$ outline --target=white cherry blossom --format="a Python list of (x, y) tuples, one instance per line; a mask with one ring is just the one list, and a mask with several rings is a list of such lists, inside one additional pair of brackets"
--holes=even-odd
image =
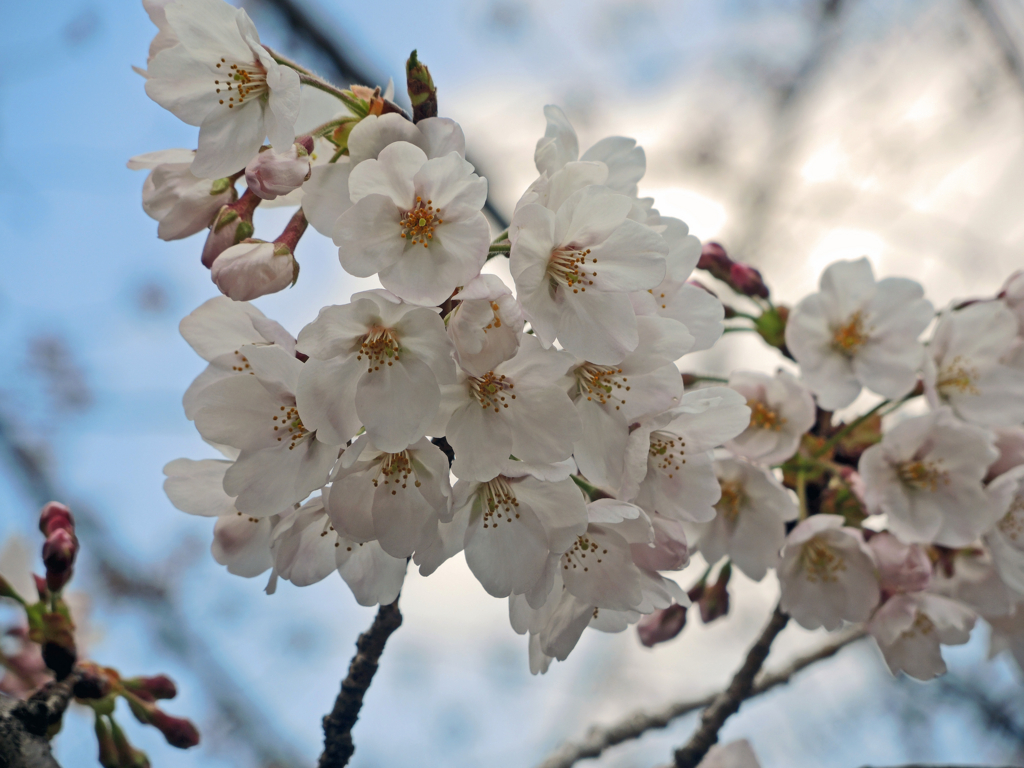
[(574, 193), (554, 212), (538, 204), (523, 205), (517, 212), (510, 227), (510, 268), (523, 309), (540, 341), (550, 347), (556, 337), (565, 349), (598, 365), (618, 364), (639, 342), (635, 315), (628, 293), (653, 287), (664, 279), (666, 244), (656, 232), (627, 218), (633, 206), (629, 198), (599, 186), (588, 186)]
[(918, 544), (905, 544), (889, 532), (884, 531), (871, 536), (868, 545), (874, 557), (878, 570), (880, 586), (884, 594), (919, 592), (927, 589), (931, 585), (933, 574), (932, 562), (924, 548)]
[(196, 398), (200, 391), (214, 382), (232, 376), (247, 374), (252, 369), (241, 350), (241, 346), (275, 344), (290, 354), (295, 354), (295, 340), (284, 328), (247, 302), (234, 301), (220, 295), (207, 301), (183, 319), (179, 326), (180, 334), (209, 365), (192, 383), (182, 399), (187, 419), (195, 420)]
[(723, 459), (715, 462), (715, 472), (721, 486), (721, 497), (715, 506), (717, 514), (713, 521), (698, 526), (699, 536), (697, 546), (706, 560), (713, 564), (726, 556), (750, 578), (760, 582), (769, 568), (775, 567), (786, 539), (785, 523), (797, 519), (799, 510), (790, 494), (768, 470), (742, 461)]
[(844, 527), (843, 517), (835, 515), (819, 514), (808, 518), (797, 525), (787, 537), (782, 559), (777, 568), (781, 588), (780, 607), (803, 627), (813, 629), (823, 626), (830, 631), (840, 628), (844, 621), (859, 622), (867, 620), (879, 602), (880, 594), (875, 564), (859, 530)]
[(745, 397), (751, 410), (750, 424), (744, 432), (726, 445), (730, 451), (751, 461), (766, 465), (780, 464), (790, 458), (798, 449), (802, 436), (814, 425), (816, 414), (813, 396), (792, 374), (780, 369), (774, 376), (748, 371), (736, 371), (730, 374), (729, 386)]
[(989, 659), (1005, 651), (1009, 651), (1020, 669), (1024, 671), (1024, 603), (1018, 606), (1013, 614), (1003, 617), (986, 618), (991, 627), (989, 650)]
[(220, 178), (241, 170), (255, 156), (267, 136), (274, 147), (283, 148), (292, 145), (300, 98), (299, 76), (295, 71), (278, 64), (260, 44), (258, 33), (244, 10), (235, 8), (222, 0), (177, 0), (165, 8), (166, 21), (180, 43), (158, 52), (149, 63), (146, 91), (150, 97), (188, 124), (200, 127), (197, 155), (191, 166), (192, 173), (203, 178)]
[(188, 237), (210, 227), (222, 206), (237, 200), (237, 193), (229, 178), (212, 180), (200, 178), (192, 174), (190, 167), (195, 154), (193, 150), (171, 149), (135, 156), (128, 161), (127, 168), (134, 170), (147, 169), (151, 170), (144, 183), (142, 196), (144, 212), (159, 223), (157, 234), (160, 239), (170, 241)]
[(644, 418), (628, 437), (622, 486), (616, 495), (620, 498), (632, 501), (649, 513), (656, 512), (666, 517), (693, 522), (707, 522), (714, 518), (721, 491), (713, 469), (713, 450), (743, 431), (749, 422), (750, 411), (741, 395), (734, 390), (722, 387), (710, 387), (685, 393), (677, 407), (656, 416)]
[(332, 234), (344, 270), (358, 277), (367, 277), (378, 273), (383, 286), (404, 299), (424, 305), (439, 304), (478, 274), (486, 258), (490, 237), (487, 223), (481, 211), (487, 195), (487, 183), (457, 151), (431, 160), (418, 146), (400, 141), (385, 147), (376, 159), (369, 159), (353, 166), (348, 179), (349, 196), (354, 205), (339, 216)]
[(800, 366), (802, 380), (817, 396), (819, 405), (826, 410), (835, 410), (853, 403), (863, 386), (889, 399), (900, 398), (912, 390), (924, 359), (924, 349), (918, 338), (933, 317), (933, 307), (924, 297), (920, 284), (905, 278), (887, 278), (876, 282), (870, 262), (863, 258), (855, 261), (841, 261), (831, 264), (821, 276), (820, 291), (805, 298), (791, 311), (786, 327), (786, 344)]
[(682, 380), (674, 361), (687, 352), (694, 341), (682, 324), (657, 316), (637, 317), (639, 345), (618, 364), (600, 365), (579, 359), (570, 372), (572, 378), (569, 392), (583, 427), (582, 435), (575, 443), (573, 453), (580, 470), (592, 483), (605, 488), (617, 488), (622, 484), (623, 462), (630, 425), (642, 417), (662, 412), (679, 404), (683, 389)]
[(242, 375), (223, 378), (202, 389), (196, 396), (195, 423), (200, 434), (209, 441), (240, 449), (239, 457), (225, 475), (223, 486), (227, 495), (236, 496), (235, 506), (242, 512), (257, 517), (273, 514), (303, 499), (326, 483), (338, 455), (338, 448), (318, 440), (316, 433), (305, 426), (296, 405), (295, 395), (303, 363), (277, 345), (261, 346), (249, 345), (240, 350), (250, 368)]
[(925, 390), (932, 405), (947, 404), (961, 419), (987, 426), (1002, 426), (1024, 422), (1024, 371), (1010, 366), (1007, 362), (1020, 346), (1017, 319), (1011, 310), (1000, 301), (973, 303), (961, 309), (950, 309), (941, 316), (928, 347), (929, 363), (925, 380)]
[(985, 535), (984, 540), (990, 549), (993, 561), (1001, 579), (1010, 588), (1024, 597), (1024, 463), (1007, 471), (992, 481), (987, 488), (988, 494), (998, 509), (1005, 510), (994, 528)]
[(999, 298), (1015, 313), (1018, 321), (1020, 335), (1024, 337), (1024, 270), (1018, 270), (1009, 277), (1003, 286), (999, 294)]
[(261, 152), (249, 162), (245, 169), (246, 184), (256, 195), (265, 200), (274, 200), (281, 196), (286, 195), (301, 187), (311, 176), (311, 159), (306, 147), (298, 143), (293, 143), (289, 149), (279, 152), (271, 148)]
[[(176, 34), (167, 21), (165, 11), (166, 7), (177, 0), (142, 0), (142, 4), (153, 24), (159, 29), (150, 44), (147, 62), (151, 61), (160, 51), (171, 48), (177, 45), (179, 41)], [(132, 67), (143, 76), (148, 76), (147, 71)]]
[(496, 275), (480, 274), (457, 292), (455, 297), (459, 302), (447, 320), (447, 332), (453, 343), (456, 360), (462, 369), (472, 376), (483, 376), (503, 362), (514, 357), (519, 348), (523, 333), (524, 322), (520, 305), (506, 285)]
[(439, 382), (448, 383), (454, 376), (450, 342), (436, 310), (407, 304), (388, 292), (377, 290), (354, 294), (350, 304), (322, 308), (317, 319), (300, 331), (297, 349), (310, 357), (302, 370), (297, 396), (304, 419), (326, 441), (342, 446), (364, 426), (376, 446), (381, 450), (397, 452), (419, 439), (436, 415), (441, 396)]
[[(271, 548), (274, 568), (267, 587), (268, 594), (275, 593), (277, 578), (283, 578), (298, 586), (305, 586), (321, 581), (336, 569), (348, 585), (360, 605), (390, 604), (396, 600), (403, 584), (407, 565), (405, 559), (389, 556), (376, 541), (360, 542), (338, 535), (325, 509), (325, 498), (317, 495), (274, 527)], [(331, 488), (326, 488), (324, 492), (329, 502)]]
[(328, 513), (339, 534), (360, 542), (376, 540), (388, 555), (400, 558), (409, 557), (419, 548), (430, 544), (437, 535), (437, 525), (442, 520), (449, 521), (451, 492), (447, 457), (425, 437), (397, 452), (380, 451), (366, 435), (362, 435), (343, 452), (327, 502)]
[(249, 301), (258, 297), (278, 292), (293, 284), (298, 277), (298, 264), (287, 245), (253, 239), (247, 239), (222, 251), (213, 263), (211, 269), (211, 278), (223, 294), (236, 301)]
[(894, 675), (901, 671), (919, 680), (929, 680), (946, 672), (946, 666), (941, 655), (940, 645), (959, 645), (967, 642), (975, 622), (975, 615), (971, 610), (957, 602), (941, 596), (923, 592), (912, 594), (900, 594), (888, 600), (876, 613), (868, 625), (869, 631), (876, 640), (889, 668)]
[(954, 547), (968, 545), (995, 524), (1000, 511), (983, 489), (982, 480), (998, 455), (994, 445), (994, 435), (986, 430), (960, 421), (944, 406), (930, 414), (906, 419), (888, 431), (881, 442), (867, 449), (859, 460), (859, 471), (865, 486), (865, 502), (870, 513), (887, 515), (889, 530), (906, 543), (933, 543)]
[(543, 349), (535, 338), (525, 335), (516, 356), (479, 377), (459, 370), (456, 383), (442, 386), (442, 402), (437, 426), (444, 425), (443, 429), (431, 429), (430, 434), (445, 434), (456, 455), (453, 470), (458, 478), (485, 481), (501, 472), (511, 454), (524, 462), (551, 463), (567, 459), (581, 433), (579, 419), (562, 383), (573, 358), (557, 349)]

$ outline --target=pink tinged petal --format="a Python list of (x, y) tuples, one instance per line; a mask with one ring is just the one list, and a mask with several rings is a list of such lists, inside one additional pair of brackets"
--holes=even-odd
[(650, 506), (644, 503), (644, 498), (642, 494), (635, 500), (637, 504), (672, 518), (694, 522), (706, 522), (714, 518), (716, 511), (714, 507), (721, 497), (721, 490), (712, 468), (712, 458), (710, 452), (687, 455), (684, 463), (666, 470), (649, 469), (643, 490), (649, 492)]
[(554, 387), (549, 387), (542, 389), (517, 389), (517, 398), (510, 408), (513, 444), (511, 453), (524, 462), (553, 463), (568, 458), (572, 452), (573, 443), (582, 435), (582, 427), (572, 403), (564, 392)]
[(436, 527), (437, 513), (414, 485), (415, 478), (411, 476), (406, 480), (396, 476), (386, 482), (382, 475), (374, 492), (372, 511), (375, 536), (386, 553), (394, 557), (410, 557), (424, 537), (425, 529), (432, 524)]
[(586, 504), (581, 492), (570, 478), (554, 482), (544, 481), (527, 477), (513, 485), (513, 489), (520, 503), (535, 514), (546, 532), (548, 548), (554, 553), (564, 552), (571, 546), (576, 536), (580, 535), (586, 531), (587, 523), (587, 511)]
[(486, 481), (494, 477), (501, 471), (512, 452), (513, 440), (510, 419), (504, 414), (493, 413), (493, 409), (484, 408), (475, 399), (471, 399), (453, 413), (447, 425), (446, 436), (455, 451), (456, 457), (452, 470), (459, 478)]
[(666, 267), (664, 256), (667, 250), (661, 237), (651, 229), (634, 221), (626, 220), (605, 238), (592, 246), (590, 255), (585, 265), (587, 281), (593, 280), (592, 289), (603, 291), (634, 291), (648, 289), (658, 285), (664, 279)]
[(423, 138), (417, 145), (422, 147), (428, 158), (443, 157), (453, 152), (457, 153), (461, 156), (465, 157), (465, 136), (458, 123), (448, 118), (425, 118), (414, 125)]
[(898, 399), (910, 392), (915, 387), (924, 356), (923, 347), (915, 342), (909, 345), (898, 340), (887, 339), (882, 342), (869, 341), (853, 359), (853, 370), (858, 379), (871, 390), (889, 399)]
[[(581, 539), (580, 544), (562, 556), (560, 561), (561, 575), (567, 590), (582, 602), (611, 610), (628, 610), (636, 606), (642, 599), (639, 571), (633, 563), (628, 543), (614, 531), (592, 525)], [(582, 546), (584, 542), (588, 544), (586, 550)]]
[(759, 581), (766, 575), (767, 569), (775, 566), (778, 562), (786, 537), (785, 523), (781, 517), (768, 513), (764, 510), (745, 509), (741, 511), (734, 533), (729, 543), (728, 554), (737, 567), (753, 580)]
[(408, 241), (402, 238), (402, 213), (389, 196), (371, 194), (361, 198), (338, 218), (333, 233), (333, 240), (339, 247), (339, 259), (343, 268), (355, 277), (368, 277), (393, 265), (401, 259), (409, 246)]
[(168, 463), (163, 470), (167, 478), (164, 482), (163, 488), (172, 504), (181, 511), (194, 515), (210, 517), (216, 517), (235, 514), (234, 499), (226, 494), (223, 489), (224, 474), (231, 465), (230, 461), (216, 460), (202, 460), (196, 461), (185, 458), (181, 458)]
[[(209, 300), (184, 318), (178, 327), (183, 337), (201, 357), (208, 361), (234, 351), (241, 345), (268, 341), (254, 326), (254, 320), (266, 320), (262, 312), (246, 302), (235, 302), (225, 297), (219, 296)], [(273, 321), (269, 321), (286, 336), (287, 332)]]
[(547, 618), (539, 634), (539, 644), (542, 652), (561, 661), (565, 660), (577, 643), (593, 617), (594, 606), (577, 599), (566, 589), (559, 598), (555, 608)]
[(684, 394), (679, 407), (670, 412), (673, 418), (665, 428), (668, 432), (676, 432), (685, 436), (687, 451), (700, 452), (718, 447), (742, 432), (749, 423), (750, 409), (741, 395), (730, 388), (716, 386), (693, 390)]
[(175, 32), (183, 47), (197, 54), (214, 53), (218, 56), (232, 57), (236, 60), (248, 60), (252, 58), (251, 51), (246, 43), (240, 28), (249, 19), (246, 13), (225, 3), (211, 2), (207, 0), (177, 0), (166, 7), (164, 12), (167, 22)]
[(652, 316), (638, 317), (637, 322), (639, 341), (638, 348), (625, 359), (623, 367), (628, 370), (630, 376), (651, 372), (677, 360), (689, 351), (693, 345), (694, 339), (684, 324), (666, 317)]
[(487, 180), (475, 174), (473, 166), (455, 151), (445, 156), (427, 160), (416, 173), (413, 180), (418, 195), (424, 202), (429, 200), (434, 209), (440, 211), (445, 222), (461, 220), (480, 212), (486, 200), (487, 194)]
[[(587, 187), (575, 193), (560, 207), (555, 216), (555, 238), (560, 245), (584, 248), (598, 245), (609, 239), (612, 235), (625, 221), (631, 209), (631, 202), (629, 198), (612, 192), (606, 188), (594, 185)], [(659, 241), (659, 247), (664, 254), (664, 247)]]
[(920, 284), (910, 279), (893, 277), (884, 279), (878, 282), (874, 295), (864, 306), (864, 313), (872, 329), (872, 335), (900, 335), (905, 337), (907, 342), (915, 341), (931, 322), (935, 314), (932, 304), (923, 298), (924, 290)]
[(500, 508), (491, 515), (484, 516), (483, 502), (479, 499), (465, 535), (465, 553), (467, 564), (487, 592), (494, 597), (506, 597), (513, 593), (523, 593), (529, 590), (541, 576), (548, 554), (545, 532), (537, 518), (530, 512)]
[(271, 146), (275, 148), (287, 148), (293, 144), (295, 137), (295, 124), (299, 114), (300, 100), (300, 83), (298, 73), (288, 67), (272, 64), (267, 67), (267, 83), (270, 89), (265, 116), (267, 135)]
[(365, 606), (390, 604), (396, 600), (403, 584), (407, 568), (407, 564), (404, 558), (396, 558), (387, 554), (377, 542), (355, 543), (348, 543), (343, 540), (340, 547), (336, 549), (336, 558), (337, 570), (352, 591), (358, 603)]
[(322, 235), (333, 238), (339, 217), (352, 206), (348, 193), (348, 179), (353, 166), (347, 158), (340, 158), (337, 162), (315, 166), (312, 171), (310, 179), (303, 184), (304, 194), (302, 204), (303, 210), (309, 223)]
[(623, 416), (607, 409), (585, 397), (580, 397), (574, 402), (582, 427), (581, 437), (573, 445), (573, 454), (581, 473), (597, 486), (607, 488), (618, 488), (622, 482), (624, 467), (623, 460), (629, 432), (628, 425)]
[(205, 388), (198, 397), (199, 408), (196, 414), (196, 425), (202, 437), (216, 443), (229, 445), (244, 450), (257, 450), (278, 445), (279, 430), (272, 428), (278, 424), (271, 417), (279, 415), (280, 407), (289, 404), (270, 394), (260, 383), (254, 375), (240, 375), (219, 381)]
[[(651, 516), (655, 537), (653, 547), (643, 543), (631, 544), (632, 559), (638, 567), (649, 571), (680, 570), (689, 563), (689, 548), (684, 523), (655, 514)], [(676, 598), (681, 602), (685, 599), (685, 594)]]
[(229, 573), (246, 578), (251, 578), (263, 573), (273, 566), (270, 547), (272, 527), (271, 521), (266, 518), (254, 521), (248, 516), (229, 515), (218, 519), (214, 527), (214, 537), (211, 547), (211, 552), (216, 562), (227, 567)]
[(547, 123), (544, 137), (538, 141), (535, 151), (535, 162), (538, 172), (552, 174), (567, 163), (577, 160), (579, 155), (578, 139), (574, 129), (562, 110), (555, 105), (546, 105), (544, 111)]
[(560, 287), (559, 291), (564, 297), (564, 303), (558, 318), (556, 336), (567, 350), (580, 357), (599, 365), (611, 365), (619, 362), (638, 345), (639, 339), (636, 327), (636, 319), (628, 296), (623, 293), (610, 293), (594, 291), (573, 295)]
[(673, 363), (647, 374), (637, 377), (629, 376), (631, 389), (625, 397), (621, 408), (627, 422), (632, 423), (646, 415), (662, 412), (679, 404), (683, 391), (682, 380), (678, 370)]
[(218, 104), (204, 119), (200, 127), (197, 155), (190, 169), (197, 177), (215, 179), (225, 177), (244, 168), (259, 151), (266, 133), (264, 116), (261, 103), (257, 100), (251, 100), (229, 110)]
[(401, 360), (392, 365), (387, 364), (363, 375), (357, 385), (355, 400), (356, 411), (373, 442), (381, 451), (399, 452), (423, 436), (425, 425), (433, 419), (440, 403), (440, 390), (436, 379), (430, 368), (417, 358), (403, 355)]
[(605, 164), (609, 169), (608, 179), (604, 182), (609, 188), (626, 195), (635, 196), (637, 189), (637, 184), (646, 172), (646, 157), (642, 147), (637, 146), (635, 139), (613, 136), (600, 140), (584, 153), (581, 160), (586, 161), (599, 161)]
[(801, 365), (801, 375), (804, 382), (816, 395), (818, 404), (822, 409), (834, 411), (850, 405), (861, 392), (862, 385), (855, 372), (854, 364), (846, 357), (836, 352), (828, 352), (820, 357), (818, 367), (812, 368)]
[(718, 299), (706, 291), (693, 285), (683, 284), (667, 302), (657, 301), (658, 297), (652, 297), (655, 302), (657, 314), (673, 319), (683, 324), (695, 340), (689, 352), (695, 352), (710, 349), (721, 336), (724, 330), (724, 307)]
[(325, 445), (312, 437), (308, 437), (289, 450), (289, 443), (281, 443), (276, 447), (250, 452), (244, 451), (225, 475), (224, 488), (227, 493), (237, 495), (236, 508), (243, 513), (255, 516), (274, 514), (299, 501), (326, 484), (338, 454), (337, 447)]
[(360, 467), (351, 473), (338, 477), (332, 485), (327, 498), (327, 511), (332, 523), (339, 535), (357, 542), (367, 542), (373, 540), (376, 536), (372, 514), (375, 490), (372, 480), (373, 468)]
[(351, 304), (328, 306), (321, 309), (316, 320), (304, 327), (298, 336), (297, 349), (313, 358), (324, 360), (339, 356), (355, 355), (360, 346), (360, 339), (367, 334), (370, 327), (381, 322), (378, 306), (371, 298), (354, 298)]
[(392, 201), (393, 205), (404, 210), (412, 209), (415, 205), (414, 176), (427, 161), (426, 156), (422, 150), (414, 145), (406, 142), (397, 142), (384, 148), (376, 159), (367, 160), (354, 166), (349, 178), (349, 196), (355, 204), (368, 195), (383, 195)]
[(452, 490), (450, 483), (450, 470), (447, 456), (425, 437), (410, 447), (410, 459), (416, 478), (421, 483), (418, 487), (419, 492), (443, 522), (451, 521), (453, 512), (451, 504)]
[(555, 238), (556, 217), (553, 212), (539, 205), (528, 205), (519, 209), (509, 228), (511, 246), (510, 257), (510, 271), (520, 293), (534, 291), (542, 282), (546, 282), (546, 270), (553, 250), (558, 244)]
[(328, 361), (308, 360), (303, 366), (296, 394), (296, 404), (305, 427), (311, 431), (315, 431), (319, 440), (332, 445), (344, 445), (359, 431), (361, 424), (357, 415), (354, 401), (357, 383), (366, 370), (361, 363), (351, 358), (337, 358)]
[(156, 102), (189, 125), (199, 126), (210, 112), (218, 106), (219, 97), (215, 92), (212, 81), (217, 78), (214, 62), (207, 63), (199, 60), (181, 45), (159, 52), (149, 64), (149, 76), (145, 85), (146, 93)]
[(530, 672), (534, 675), (541, 674), (545, 674), (548, 670), (553, 657), (544, 654), (540, 646), (540, 639), (538, 635), (531, 634), (528, 643), (528, 655)]
[(282, 398), (295, 395), (303, 365), (293, 354), (276, 345), (257, 346), (251, 345), (241, 350), (255, 375), (262, 385), (275, 397)]
[(588, 186), (604, 184), (608, 176), (608, 169), (603, 163), (593, 162), (571, 162), (552, 174), (546, 185), (546, 191), (537, 190), (541, 192), (539, 202), (552, 211), (557, 211), (566, 200), (580, 190)]
[(376, 159), (384, 148), (398, 142), (407, 142), (418, 146), (423, 139), (418, 125), (397, 114), (387, 114), (379, 116), (369, 116), (358, 122), (349, 135), (348, 144), (352, 165), (356, 166), (367, 160)]

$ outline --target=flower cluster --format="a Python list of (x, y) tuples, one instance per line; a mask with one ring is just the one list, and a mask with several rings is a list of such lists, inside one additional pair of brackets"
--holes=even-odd
[[(488, 183), (466, 159), (460, 125), (436, 115), (436, 93), (416, 82), (414, 122), (379, 89), (334, 87), (262, 45), (246, 13), (218, 0), (178, 0), (164, 5), (146, 73), (148, 94), (187, 123), (200, 126), (198, 147), (133, 157), (130, 166), (151, 169), (142, 198), (165, 240), (209, 230), (202, 258), (220, 292), (181, 321), (182, 336), (208, 364), (184, 395), (185, 414), (224, 459), (176, 460), (166, 466), (166, 494), (184, 512), (215, 518), (213, 556), (234, 574), (308, 586), (337, 570), (362, 605), (395, 601), (410, 561), (426, 576), (460, 552), (487, 593), (508, 600), (512, 628), (528, 637), (533, 672), (569, 654), (586, 628), (617, 632), (639, 621), (646, 645), (679, 634), (692, 598), (707, 622), (728, 611), (728, 582), (734, 566), (755, 581), (777, 573), (783, 610), (808, 629), (865, 621), (891, 668), (925, 679), (944, 670), (938, 645), (965, 642), (978, 613), (994, 621), (1013, 615), (1024, 598), (1024, 276), (1015, 275), (998, 297), (951, 306), (937, 320), (920, 284), (905, 278), (876, 279), (866, 258), (826, 268), (818, 291), (790, 309), (774, 305), (761, 273), (696, 238), (637, 191), (646, 169), (645, 151), (630, 139), (609, 136), (581, 154), (577, 134), (561, 109), (546, 106), (547, 129), (534, 150), (538, 176), (519, 199), (508, 230), (494, 234), (484, 214)], [(378, 278), (381, 287), (321, 310), (295, 337), (247, 301), (293, 286), (299, 275), (294, 252), (308, 225), (337, 245), (340, 265), (350, 276)], [(679, 360), (718, 341), (727, 319), (759, 334), (796, 363), (771, 374), (739, 370), (718, 381), (680, 375)], [(271, 241), (254, 239), (253, 213), (263, 200), (300, 206), (283, 234)], [(688, 593), (663, 574), (683, 569), (698, 550), (710, 568)], [(833, 412), (851, 406), (865, 388), (884, 400), (861, 417), (833, 424)], [(689, 277), (701, 269), (756, 314), (735, 309)], [(509, 259), (510, 286), (485, 269), (494, 257)], [(311, 113), (325, 122), (297, 137)]]

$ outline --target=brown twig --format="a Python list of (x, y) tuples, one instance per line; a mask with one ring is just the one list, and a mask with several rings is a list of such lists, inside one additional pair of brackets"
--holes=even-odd
[(772, 643), (788, 622), (789, 616), (777, 606), (767, 626), (749, 652), (743, 664), (725, 691), (717, 695), (702, 715), (700, 726), (686, 745), (676, 750), (674, 757), (675, 768), (696, 768), (708, 751), (718, 741), (718, 733), (728, 718), (737, 712), (742, 702), (751, 696), (755, 679), (769, 653)]
[[(539, 768), (569, 768), (580, 760), (597, 757), (610, 747), (638, 738), (650, 730), (665, 728), (673, 721), (691, 712), (708, 707), (714, 702), (717, 693), (699, 699), (677, 702), (655, 712), (638, 712), (610, 726), (591, 728), (583, 739), (577, 742), (566, 742), (536, 767)], [(790, 681), (793, 676), (809, 666), (833, 656), (840, 650), (865, 635), (863, 628), (845, 633), (814, 651), (798, 658), (780, 671), (763, 674), (755, 683), (748, 698), (752, 698)]]
[(396, 602), (381, 606), (369, 630), (360, 635), (357, 642), (357, 652), (351, 661), (348, 674), (343, 682), (332, 712), (324, 717), (323, 726), (325, 735), (324, 750), (319, 759), (319, 768), (342, 768), (347, 765), (355, 749), (351, 733), (360, 713), (364, 696), (378, 667), (378, 663), (388, 638), (402, 624), (402, 616)]

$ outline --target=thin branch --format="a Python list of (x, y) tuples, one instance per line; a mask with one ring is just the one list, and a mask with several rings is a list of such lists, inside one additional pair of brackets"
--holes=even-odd
[[(713, 694), (700, 699), (677, 702), (655, 712), (638, 712), (610, 726), (591, 728), (583, 739), (578, 742), (566, 742), (536, 767), (539, 768), (569, 768), (579, 760), (598, 757), (608, 748), (640, 737), (648, 731), (667, 727), (673, 721), (687, 714), (710, 706), (718, 694)], [(748, 698), (753, 698), (790, 681), (793, 676), (815, 663), (830, 658), (843, 648), (864, 636), (866, 631), (859, 629), (841, 635), (815, 651), (800, 657), (781, 670), (763, 674), (756, 682)]]
[(747, 655), (746, 659), (726, 690), (718, 695), (702, 715), (700, 726), (686, 745), (676, 750), (674, 757), (675, 768), (696, 768), (708, 751), (718, 741), (718, 733), (727, 719), (738, 711), (742, 702), (751, 696), (755, 677), (761, 669), (775, 639), (789, 621), (789, 616), (777, 606), (767, 626)]
[(319, 768), (342, 768), (347, 765), (355, 749), (351, 733), (360, 713), (364, 696), (371, 683), (388, 638), (403, 623), (397, 600), (390, 604), (381, 606), (370, 628), (357, 639), (357, 652), (350, 664), (348, 675), (343, 682), (332, 712), (322, 720), (325, 735), (324, 750), (319, 759)]

